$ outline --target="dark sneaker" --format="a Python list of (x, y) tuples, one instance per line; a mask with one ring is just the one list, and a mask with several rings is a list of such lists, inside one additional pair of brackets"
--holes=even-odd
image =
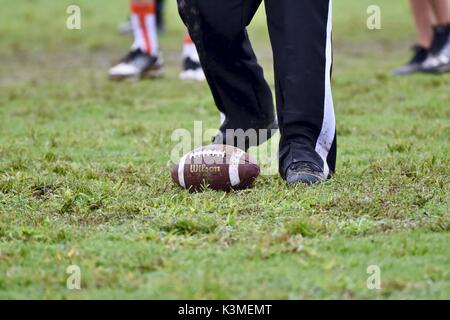
[(318, 166), (310, 162), (298, 162), (290, 165), (287, 170), (286, 175), (286, 181), (289, 186), (294, 186), (300, 184), (312, 185), (320, 182), (326, 180), (326, 177), (322, 169)]
[(240, 129), (236, 130), (230, 129), (225, 129), (221, 128), (218, 133), (213, 139), (213, 144), (222, 144), (231, 145), (246, 151), (251, 147), (260, 145), (267, 141), (277, 132), (278, 128), (278, 123), (275, 116), (272, 121), (267, 125), (262, 125), (255, 129), (250, 129), (246, 131)]
[(429, 53), (429, 50), (425, 48), (418, 45), (414, 45), (412, 49), (414, 53), (412, 59), (405, 65), (393, 71), (393, 74), (397, 76), (409, 75), (410, 74), (419, 72), (423, 71), (422, 69), (422, 65), (427, 58)]
[(206, 79), (202, 67), (200, 63), (191, 59), (192, 58), (188, 57), (183, 60), (182, 70), (180, 74), (180, 79), (186, 81), (203, 81)]
[(112, 80), (139, 79), (144, 78), (151, 78), (158, 77), (162, 75), (163, 60), (161, 55), (155, 56), (150, 55), (145, 53), (142, 50), (138, 49), (137, 50), (131, 51), (126, 57), (122, 59), (120, 63), (113, 67), (109, 71), (109, 75)]
[(446, 27), (435, 27), (434, 32), (434, 38), (432, 47), (430, 51), (430, 55), (423, 64), (423, 68), (425, 72), (436, 73), (444, 73), (450, 71), (450, 24)]

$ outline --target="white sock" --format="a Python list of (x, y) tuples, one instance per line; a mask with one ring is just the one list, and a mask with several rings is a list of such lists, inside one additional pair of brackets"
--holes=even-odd
[(157, 32), (156, 17), (156, 9), (154, 3), (131, 3), (130, 7), (131, 13), (131, 20), (133, 28), (134, 34), (134, 42), (132, 46), (132, 50), (140, 49), (144, 52), (153, 55), (158, 55), (159, 51), (158, 44)]
[(189, 58), (195, 62), (199, 62), (200, 61), (199, 57), (198, 52), (195, 45), (189, 35), (186, 35), (184, 39), (183, 44), (182, 58), (184, 59)]

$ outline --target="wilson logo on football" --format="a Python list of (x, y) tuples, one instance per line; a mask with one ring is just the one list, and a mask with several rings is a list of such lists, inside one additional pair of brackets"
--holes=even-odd
[(220, 171), (220, 167), (218, 166), (214, 166), (210, 167), (205, 164), (201, 165), (191, 165), (190, 168), (190, 172), (193, 173), (219, 173)]

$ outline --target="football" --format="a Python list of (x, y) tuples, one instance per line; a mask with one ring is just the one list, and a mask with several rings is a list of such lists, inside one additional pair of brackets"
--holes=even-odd
[(252, 159), (249, 155), (242, 150), (231, 146), (214, 144), (194, 150), (183, 156), (178, 165), (174, 166), (171, 171), (172, 178), (175, 183), (184, 188), (193, 191), (199, 191), (208, 188), (214, 190), (228, 191), (245, 189), (251, 187), (258, 176), (260, 172), (260, 168), (256, 161)]

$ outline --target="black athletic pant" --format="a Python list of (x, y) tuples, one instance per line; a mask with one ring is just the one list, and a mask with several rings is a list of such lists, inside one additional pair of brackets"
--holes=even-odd
[[(284, 177), (289, 164), (301, 161), (312, 162), (323, 168), (325, 174), (330, 174), (335, 170), (336, 154), (336, 132), (330, 80), (332, 61), (331, 32), (331, 0), (265, 0), (268, 24), (274, 57), (277, 111), (281, 134), (280, 149), (280, 174)], [(266, 127), (274, 117), (272, 94), (252, 49), (246, 30), (262, 0), (178, 0), (179, 11), (199, 52), (200, 59), (218, 109), (226, 116), (222, 129), (258, 129)]]
[(164, 0), (156, 0), (156, 22), (158, 30), (159, 31), (163, 31), (164, 29)]

